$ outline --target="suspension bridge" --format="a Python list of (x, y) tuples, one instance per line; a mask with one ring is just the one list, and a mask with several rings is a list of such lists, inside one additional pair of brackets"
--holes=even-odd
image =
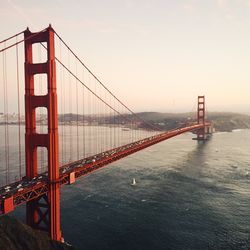
[(1, 58), (0, 67), (0, 81), (2, 106), (3, 110), (0, 115), (0, 133), (1, 137), (0, 152), (1, 165), (0, 170), (0, 215), (9, 213), (22, 204), (26, 204), (26, 223), (34, 228), (47, 231), (53, 240), (62, 241), (62, 236), (60, 222), (60, 188), (67, 184), (73, 184), (78, 178), (91, 173), (111, 163), (165, 140), (187, 132), (194, 132), (197, 141), (205, 141), (212, 132), (212, 123), (205, 120), (205, 96), (198, 96), (197, 111), (196, 119), (189, 120), (183, 126), (164, 132), (158, 124), (142, 119), (109, 90), (83, 62), (55, 30), (51, 26), (39, 32), (32, 33), (29, 29), (16, 34), (0, 42), (0, 54)]

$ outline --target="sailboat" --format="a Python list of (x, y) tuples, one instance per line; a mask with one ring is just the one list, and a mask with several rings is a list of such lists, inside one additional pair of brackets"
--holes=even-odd
[(131, 186), (132, 184), (132, 186), (136, 185), (136, 181), (134, 177), (132, 180)]

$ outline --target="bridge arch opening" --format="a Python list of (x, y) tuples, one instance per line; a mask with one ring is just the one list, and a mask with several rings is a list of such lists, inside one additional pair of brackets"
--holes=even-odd
[(47, 108), (43, 107), (38, 107), (35, 109), (36, 117), (36, 133), (39, 134), (47, 134), (48, 132), (48, 112)]
[(48, 82), (47, 78), (47, 74), (43, 73), (44, 74), (35, 74), (34, 77), (34, 95), (37, 96), (43, 96), (48, 94), (48, 86), (47, 82)]
[(43, 63), (47, 62), (48, 58), (47, 54), (47, 50), (44, 48), (47, 48), (47, 42), (43, 42), (39, 43), (37, 42), (32, 44), (32, 57), (33, 63)]
[(40, 174), (44, 173), (48, 171), (48, 151), (46, 147), (37, 147), (37, 162), (38, 174)]

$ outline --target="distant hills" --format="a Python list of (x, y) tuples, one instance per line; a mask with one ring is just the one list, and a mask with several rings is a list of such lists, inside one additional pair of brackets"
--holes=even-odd
[[(125, 128), (126, 127), (131, 128), (131, 120), (135, 121), (133, 124), (133, 128), (138, 128), (150, 129), (150, 126), (146, 123), (154, 124), (155, 127), (160, 129), (167, 130), (179, 127), (184, 126), (189, 122), (196, 122), (196, 113), (171, 113), (149, 112), (140, 112), (135, 115), (146, 122), (137, 124), (138, 119), (135, 119), (133, 115), (129, 114), (118, 115), (114, 116), (106, 115), (79, 115), (68, 113), (63, 115), (59, 113), (58, 118), (59, 124), (66, 124), (77, 125), (77, 121), (79, 125), (89, 125), (93, 126), (97, 125), (110, 126), (123, 124)], [(250, 115), (228, 112), (209, 112), (206, 119), (213, 121), (214, 127), (216, 131), (229, 132), (235, 129), (250, 129)], [(13, 125), (18, 124), (18, 118), (17, 114), (8, 114), (8, 123)], [(41, 115), (37, 114), (37, 120), (38, 124), (47, 124), (47, 118), (45, 114)], [(0, 117), (0, 125), (5, 125), (5, 120), (3, 114)], [(25, 117), (21, 115), (21, 124), (25, 125)]]
[[(250, 129), (250, 116), (242, 114), (227, 112), (209, 112), (207, 116), (207, 120), (213, 121), (214, 128), (217, 132), (219, 131), (223, 132), (225, 131), (229, 132), (235, 129)], [(196, 113), (169, 113), (149, 112), (143, 112), (136, 115), (149, 122), (152, 122), (156, 124), (160, 124), (162, 128), (171, 129), (178, 126), (186, 123), (190, 120), (196, 120)]]
[[(148, 129), (150, 128), (147, 123), (153, 124), (156, 128), (167, 130), (186, 125), (187, 123), (196, 121), (196, 113), (171, 113), (149, 112), (141, 112), (135, 114), (139, 117), (146, 122), (135, 126)], [(209, 120), (213, 121), (215, 131), (225, 131), (229, 132), (235, 129), (250, 129), (250, 116), (242, 114), (227, 112), (209, 112), (207, 118)], [(123, 122), (124, 126), (128, 126), (129, 122), (132, 118), (132, 114), (125, 114), (121, 116), (108, 116), (102, 115), (98, 116), (94, 115), (85, 115), (85, 116), (73, 114), (66, 114), (64, 115), (59, 115), (59, 123), (76, 123), (78, 119), (79, 124), (84, 123), (88, 125), (112, 125), (119, 124)]]
[(241, 114), (235, 113), (215, 112), (211, 112), (213, 113), (209, 113), (208, 118), (209, 119), (213, 121), (216, 131), (231, 131), (235, 129), (249, 129), (250, 127), (250, 116), (248, 115)]

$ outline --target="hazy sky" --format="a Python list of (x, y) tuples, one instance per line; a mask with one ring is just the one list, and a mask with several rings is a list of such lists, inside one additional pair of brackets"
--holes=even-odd
[(184, 111), (191, 111), (198, 95), (206, 95), (208, 110), (250, 112), (250, 0), (98, 0), (67, 1), (57, 0), (30, 1), (24, 0), (0, 0), (1, 40), (29, 26), (32, 31), (41, 30), (51, 23), (57, 31), (106, 85), (119, 97), (135, 111), (161, 111), (165, 112)]

